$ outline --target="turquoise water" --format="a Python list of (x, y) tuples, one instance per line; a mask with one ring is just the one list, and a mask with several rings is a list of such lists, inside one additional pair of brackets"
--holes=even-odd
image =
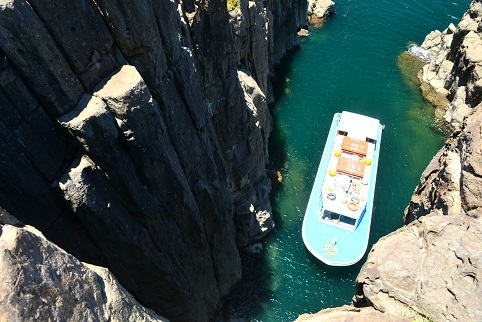
[(275, 85), (276, 102), (272, 110), (276, 126), (270, 139), (271, 166), (283, 174), (283, 185), (274, 192), (272, 201), (277, 227), (265, 241), (263, 254), (257, 256), (243, 255), (245, 271), (242, 284), (226, 306), (224, 318), (234, 317), (257, 321), (291, 321), (303, 313), (313, 313), (325, 308), (350, 304), (354, 292), (354, 281), (366, 256), (356, 265), (346, 268), (330, 268), (319, 262), (305, 249), (301, 236), (302, 219), (332, 118), (335, 113), (347, 110), (377, 118), (386, 126), (382, 140), (369, 248), (381, 237), (401, 227), (403, 223), (403, 212), (424, 168), (443, 144), (444, 138), (434, 125), (433, 108), (425, 104), (417, 88), (405, 80), (397, 64), (398, 57), (411, 41), (421, 44), (426, 34), (435, 29), (443, 30), (450, 22), (457, 24), (469, 4), (470, 0), (409, 0), (401, 2), (382, 0), (340, 0), (336, 2), (337, 14), (329, 18), (320, 29), (310, 28), (311, 36), (302, 40), (301, 47), (284, 60)]

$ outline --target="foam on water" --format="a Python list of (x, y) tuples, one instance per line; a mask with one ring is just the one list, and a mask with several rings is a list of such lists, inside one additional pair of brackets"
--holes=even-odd
[(413, 56), (418, 58), (424, 61), (429, 62), (433, 60), (437, 57), (437, 54), (434, 52), (420, 47), (415, 44), (410, 44), (407, 48), (408, 52)]

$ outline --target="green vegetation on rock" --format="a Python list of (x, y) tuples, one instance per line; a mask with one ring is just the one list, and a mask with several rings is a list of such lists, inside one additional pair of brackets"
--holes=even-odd
[(239, 0), (227, 0), (227, 7), (229, 11), (235, 10), (239, 10), (240, 4), (239, 5)]

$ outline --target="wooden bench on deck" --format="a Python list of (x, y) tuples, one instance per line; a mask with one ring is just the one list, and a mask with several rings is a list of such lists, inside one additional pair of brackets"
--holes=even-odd
[(342, 151), (348, 153), (355, 154), (363, 157), (366, 156), (368, 147), (368, 143), (369, 142), (356, 139), (346, 136), (343, 137), (342, 146)]
[(339, 158), (336, 166), (336, 170), (337, 172), (357, 177), (362, 178), (363, 178), (364, 174), (365, 165), (364, 160), (360, 159), (356, 159), (348, 157), (342, 155)]

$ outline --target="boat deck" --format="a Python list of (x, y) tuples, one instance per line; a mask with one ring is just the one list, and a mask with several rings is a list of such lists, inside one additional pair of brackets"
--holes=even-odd
[[(304, 217), (302, 232), (302, 236), (307, 249), (318, 259), (331, 266), (347, 266), (358, 262), (365, 254), (368, 243), (373, 207), (373, 199), (376, 181), (379, 153), (379, 146), (381, 139), (382, 127), (377, 121), (376, 133), (369, 136), (377, 138), (373, 142), (365, 140), (361, 145), (359, 139), (363, 133), (359, 133), (352, 141), (344, 139), (346, 133), (338, 133), (337, 129), (341, 118), (341, 113), (336, 113), (331, 126)], [(330, 222), (334, 219), (323, 219), (321, 209), (326, 209), (358, 219), (358, 225), (355, 230), (342, 229), (340, 222)], [(358, 207), (355, 211), (348, 208), (348, 204), (354, 196), (358, 201)], [(333, 201), (327, 197), (329, 192), (337, 195)], [(351, 148), (346, 148), (346, 141), (356, 144)], [(368, 157), (371, 162), (364, 162)], [(339, 154), (334, 150), (341, 150)], [(341, 147), (345, 142), (345, 147)]]
[[(362, 214), (368, 198), (368, 184), (370, 181), (372, 168), (371, 163), (374, 154), (375, 144), (363, 141), (363, 149), (356, 148), (348, 150), (344, 148), (345, 143), (353, 139), (344, 135), (336, 134), (327, 169), (322, 189), (323, 196), (322, 200), (324, 208), (331, 211), (357, 220)], [(325, 217), (324, 220), (330, 220)], [(357, 143), (358, 146), (362, 144)]]
[[(307, 209), (307, 217), (305, 220), (310, 224), (304, 225), (303, 233), (305, 240), (310, 242), (305, 244), (311, 253), (319, 259), (329, 265), (336, 266), (346, 266), (351, 265), (359, 261), (363, 256), (366, 250), (367, 245), (364, 241), (369, 233), (371, 220), (364, 218), (354, 232), (348, 231), (335, 226), (332, 226), (318, 220), (318, 210), (315, 203), (311, 204), (312, 209)], [(335, 248), (330, 250), (330, 245), (334, 238), (336, 239)]]

